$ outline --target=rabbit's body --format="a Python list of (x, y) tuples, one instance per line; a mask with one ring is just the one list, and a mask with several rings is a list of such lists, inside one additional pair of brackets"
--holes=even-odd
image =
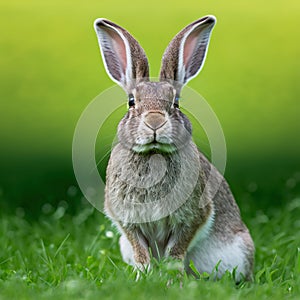
[[(107, 175), (105, 210), (107, 214), (115, 223), (122, 234), (120, 241), (121, 251), (124, 261), (132, 265), (145, 265), (149, 263), (149, 252), (156, 258), (160, 258), (171, 255), (176, 258), (184, 259), (186, 271), (190, 271), (189, 264), (191, 259), (198, 271), (211, 273), (219, 261), (218, 274), (222, 275), (227, 270), (231, 271), (238, 266), (238, 271), (250, 279), (253, 261), (253, 245), (248, 230), (241, 220), (239, 210), (225, 180), (201, 153), (197, 153), (200, 159), (201, 167), (198, 177), (198, 183), (192, 194), (181, 206), (170, 215), (158, 220), (142, 223), (121, 222), (123, 220), (138, 220), (141, 214), (148, 215), (149, 211), (145, 209), (132, 210), (128, 202), (135, 203), (135, 205), (152, 202), (155, 193), (156, 200), (165, 195), (167, 190), (173, 188), (174, 184), (173, 170), (177, 168), (172, 164), (172, 172), (166, 172), (167, 176), (161, 184), (152, 185), (152, 177), (149, 182), (150, 188), (135, 188), (141, 185), (142, 176), (137, 178), (135, 183), (132, 178), (128, 182), (124, 181), (122, 172), (128, 173), (124, 166), (129, 166), (142, 174), (146, 174), (148, 168), (146, 167), (154, 154), (142, 155), (134, 153), (118, 144), (113, 150), (107, 170)], [(199, 201), (211, 169), (218, 181), (222, 179), (222, 183), (214, 197), (214, 185), (207, 189), (207, 194), (203, 200), (203, 208)], [(140, 257), (135, 258), (132, 243), (127, 240), (128, 232), (135, 235), (142, 248)], [(188, 153), (197, 150), (196, 146), (191, 142), (184, 150)], [(160, 206), (164, 204), (160, 202), (157, 208), (153, 205), (153, 215), (158, 211), (168, 208)], [(176, 164), (178, 153), (171, 155), (166, 158)], [(191, 183), (188, 177), (186, 183), (182, 181), (182, 185)], [(148, 186), (145, 180), (143, 185)], [(238, 275), (237, 280), (241, 279)]]
[(178, 108), (178, 96), (183, 85), (198, 73), (204, 60), (211, 30), (216, 20), (212, 17), (205, 17), (191, 24), (181, 31), (172, 41), (164, 54), (160, 82), (150, 82), (148, 78), (148, 65), (146, 57), (142, 49), (129, 33), (114, 23), (102, 19), (96, 20), (95, 26), (105, 64), (108, 74), (126, 90), (129, 95), (129, 110), (118, 126), (118, 136), (119, 142), (112, 151), (107, 170), (105, 197), (105, 212), (117, 226), (121, 234), (120, 245), (122, 256), (127, 263), (143, 268), (150, 263), (150, 255), (158, 258), (169, 256), (182, 260), (187, 271), (191, 272), (189, 265), (191, 259), (199, 272), (212, 272), (218, 263), (218, 277), (228, 270), (237, 269), (236, 281), (241, 280), (241, 273), (250, 280), (252, 271), (254, 247), (250, 234), (241, 219), (239, 209), (224, 178), (197, 148), (191, 137), (191, 125), (188, 119)]

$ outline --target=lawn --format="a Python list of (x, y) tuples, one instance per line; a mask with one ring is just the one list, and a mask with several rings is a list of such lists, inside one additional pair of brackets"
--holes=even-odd
[[(300, 299), (300, 119), (300, 67), (299, 52), (300, 5), (298, 0), (264, 2), (257, 0), (233, 1), (164, 1), (154, 0), (150, 2), (132, 1), (69, 1), (10, 0), (0, 2), (0, 24), (1, 28), (0, 55), (0, 299), (94, 299), (98, 298), (117, 299), (243, 299)], [(205, 66), (197, 78), (193, 79), (188, 85), (205, 98), (217, 116), (224, 132), (227, 146), (227, 163), (225, 175), (240, 206), (243, 218), (250, 230), (256, 246), (254, 282), (235, 285), (229, 273), (218, 282), (211, 281), (206, 273), (196, 279), (180, 273), (173, 261), (153, 262), (154, 267), (146, 274), (139, 273), (122, 262), (118, 247), (118, 234), (107, 219), (84, 199), (77, 185), (72, 166), (72, 139), (77, 122), (84, 109), (96, 96), (114, 85), (105, 73), (92, 24), (97, 17), (105, 17), (125, 27), (139, 40), (149, 57), (151, 76), (155, 77), (159, 72), (161, 55), (171, 38), (187, 24), (207, 14), (214, 14), (218, 21), (214, 30)], [(100, 173), (104, 177), (111, 143), (120, 116), (126, 109), (124, 93), (124, 105), (104, 123), (99, 133), (95, 155)], [(209, 155), (209, 148), (199, 124), (193, 123), (194, 139), (201, 150)], [(102, 110), (107, 109), (112, 102), (104, 101)], [(182, 108), (190, 99), (182, 99)]]
[(1, 215), (0, 228), (0, 299), (94, 299), (98, 297), (102, 299), (242, 299), (299, 299), (300, 291), (300, 198), (294, 198), (281, 208), (270, 208), (266, 214), (262, 211), (247, 212), (246, 222), (250, 228), (256, 245), (256, 263), (253, 283), (244, 283), (236, 287), (230, 274), (225, 275), (220, 281), (214, 282), (210, 280), (208, 274), (204, 274), (198, 279), (181, 274), (177, 269), (177, 265), (171, 261), (153, 262), (153, 269), (146, 274), (140, 273), (122, 263), (118, 247), (118, 235), (105, 218), (84, 201), (78, 207), (78, 211), (70, 215), (67, 201), (77, 196), (72, 194), (57, 206), (45, 204), (36, 220), (28, 220), (20, 207), (15, 214)]

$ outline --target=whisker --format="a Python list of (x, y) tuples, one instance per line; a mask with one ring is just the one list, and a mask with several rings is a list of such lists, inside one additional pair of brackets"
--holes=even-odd
[(90, 172), (90, 174), (95, 171), (101, 162), (108, 156), (109, 156), (109, 155), (111, 152), (111, 150), (110, 150), (106, 152), (99, 161), (96, 161), (96, 165)]
[(102, 157), (100, 160), (96, 161), (96, 166), (98, 166), (108, 155), (109, 157), (109, 155), (111, 152), (111, 150), (108, 150)]
[(106, 135), (100, 138), (102, 139), (97, 138), (97, 140), (102, 140), (100, 141), (104, 140), (107, 140), (112, 138), (110, 137), (114, 137), (118, 135), (115, 133), (113, 134), (108, 134), (110, 135), (104, 134)]

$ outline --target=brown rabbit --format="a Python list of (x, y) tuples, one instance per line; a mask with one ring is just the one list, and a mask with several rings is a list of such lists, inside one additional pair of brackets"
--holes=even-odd
[(116, 225), (121, 233), (120, 246), (124, 261), (143, 269), (149, 265), (151, 255), (157, 258), (168, 256), (182, 260), (187, 272), (191, 272), (190, 260), (199, 272), (212, 272), (218, 263), (218, 277), (222, 276), (226, 270), (233, 271), (236, 267), (236, 282), (244, 278), (251, 279), (253, 266), (254, 246), (248, 230), (241, 219), (239, 209), (225, 179), (198, 149), (192, 140), (192, 128), (189, 120), (179, 109), (179, 96), (182, 88), (187, 82), (198, 74), (205, 60), (211, 32), (217, 20), (212, 16), (206, 16), (192, 23), (179, 32), (170, 43), (163, 56), (159, 82), (150, 82), (148, 62), (144, 51), (135, 39), (124, 29), (108, 20), (98, 18), (94, 24), (107, 74), (125, 90), (129, 98), (129, 110), (118, 125), (118, 143), (112, 151), (107, 170), (105, 198), (105, 212)]

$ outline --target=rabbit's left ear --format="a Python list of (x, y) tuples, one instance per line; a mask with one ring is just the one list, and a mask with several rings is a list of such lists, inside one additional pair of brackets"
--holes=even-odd
[(216, 18), (213, 16), (206, 16), (192, 23), (186, 27), (175, 36), (168, 46), (163, 56), (160, 77), (160, 81), (169, 81), (175, 85), (178, 95), (184, 84), (185, 84), (199, 73), (204, 63), (212, 30), (216, 22)]

